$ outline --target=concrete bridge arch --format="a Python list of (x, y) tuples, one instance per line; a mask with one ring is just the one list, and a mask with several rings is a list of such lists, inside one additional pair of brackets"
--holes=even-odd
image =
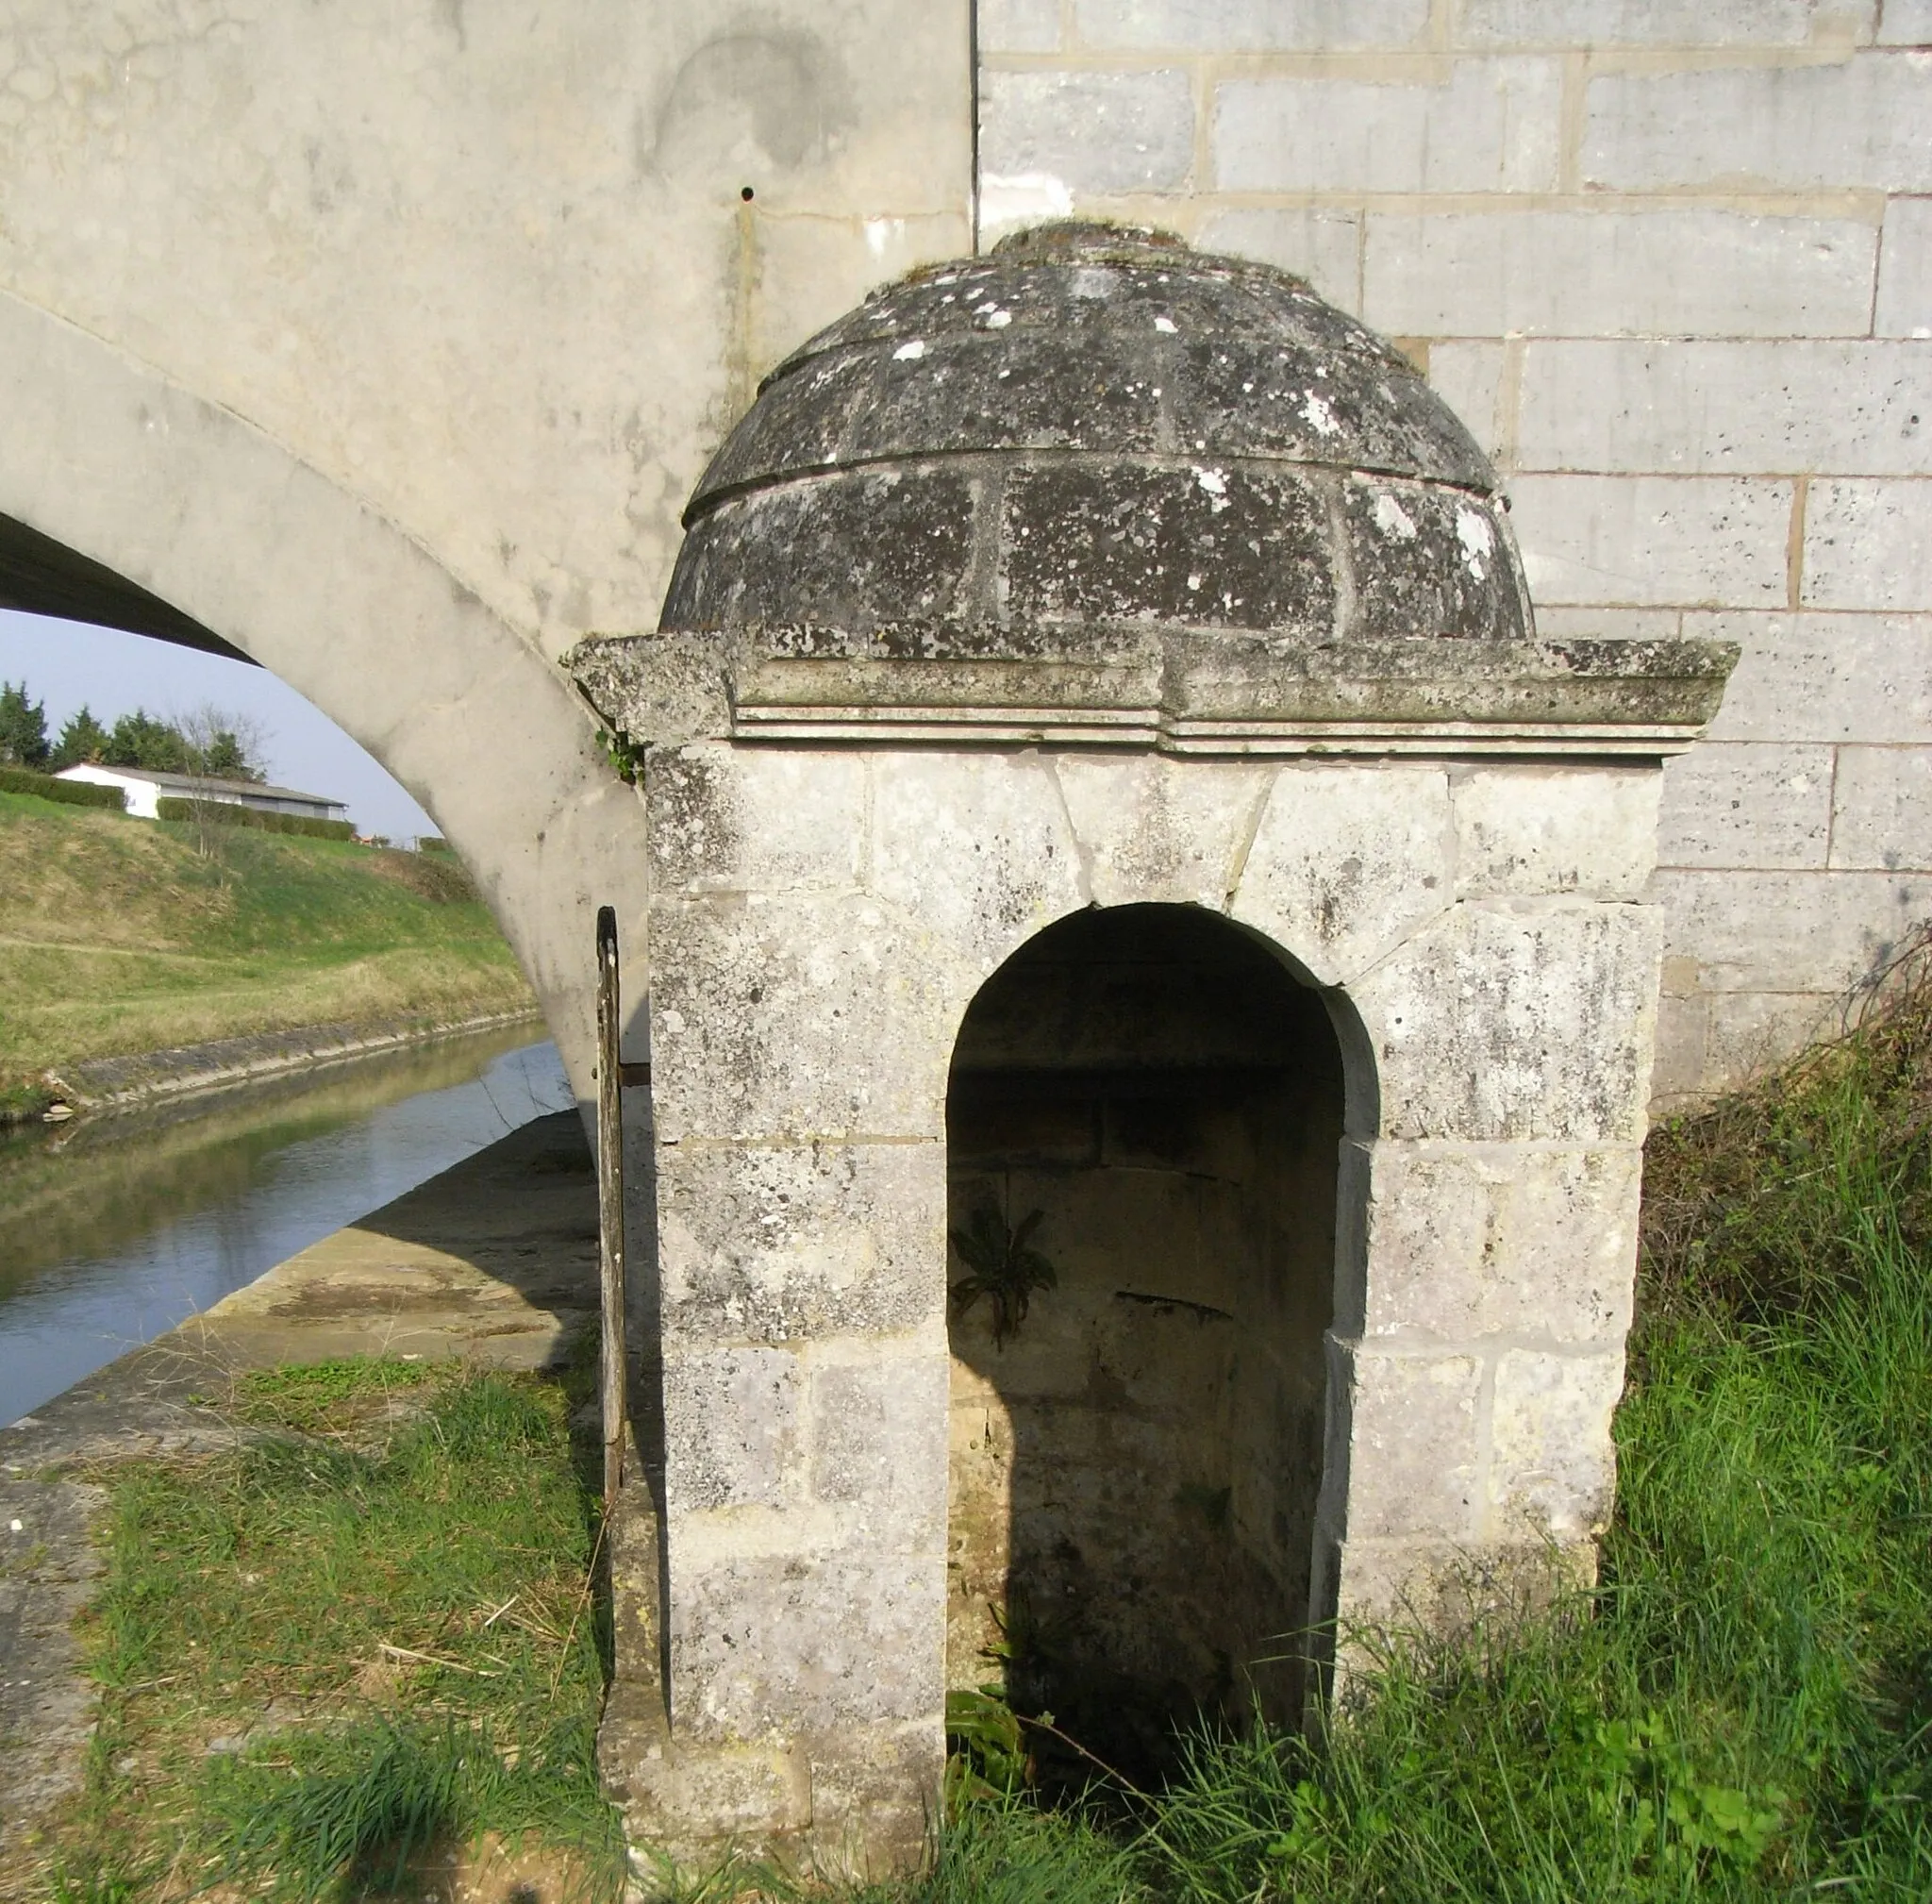
[(15, 608), (81, 619), (246, 657), (286, 680), (377, 758), (427, 809), (470, 867), (537, 991), (580, 1096), (590, 1092), (591, 923), (599, 901), (638, 904), (645, 884), (634, 794), (601, 758), (591, 719), (555, 669), (420, 543), (259, 428), (76, 326), (0, 292), (0, 598)]

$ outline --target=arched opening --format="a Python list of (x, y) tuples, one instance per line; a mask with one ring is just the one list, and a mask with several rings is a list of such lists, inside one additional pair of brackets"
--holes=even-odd
[(1254, 1708), (1289, 1718), (1299, 1709), (1325, 1410), (1324, 1333), (1331, 1320), (1344, 1063), (1321, 994), (1297, 981), (1267, 944), (1214, 914), (1184, 905), (1140, 905), (1077, 913), (1041, 933), (990, 977), (967, 1010), (955, 1050), (947, 1106), (953, 1396), (949, 1501), (949, 1684), (970, 1687), (1001, 1677), (1017, 1710), (1041, 1711), (1130, 1774), (1157, 1774), (1176, 1725), (1204, 1711), (1239, 1721)]

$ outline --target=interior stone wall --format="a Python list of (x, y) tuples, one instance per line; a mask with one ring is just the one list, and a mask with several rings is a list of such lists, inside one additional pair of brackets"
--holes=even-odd
[(1342, 1087), (1341, 1058), (1322, 1003), (1256, 941), (1195, 908), (1143, 906), (1080, 913), (1040, 935), (995, 974), (968, 1010), (954, 1059), (948, 1103), (949, 1223), (957, 1240), (990, 1210), (1003, 1237), (1022, 1228), (1058, 1276), (1003, 1343), (988, 1299), (963, 1304), (956, 1294), (973, 1267), (955, 1244), (948, 1548), (948, 1679), (960, 1687), (999, 1679), (1023, 1711), (1047, 1711), (1112, 1762), (1147, 1773), (1171, 1747), (1172, 1728), (1205, 1712), (1240, 1723), (1259, 1697), (1278, 1716), (1296, 1710), (1322, 1459)]
[(1907, 0), (979, 0), (981, 234), (1066, 212), (1145, 221), (1306, 275), (1323, 294), (1399, 342), (1467, 423), (1502, 474), (1544, 635), (1715, 636), (1744, 651), (1708, 738), (1666, 769), (1656, 889), (1668, 933), (1655, 1093), (1667, 1105), (1723, 1088), (1835, 1022), (1836, 1000), (1932, 911), (1932, 6)]

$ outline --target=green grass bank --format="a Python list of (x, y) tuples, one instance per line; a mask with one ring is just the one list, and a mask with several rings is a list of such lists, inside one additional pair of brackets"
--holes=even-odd
[[(1825, 1898), (1923, 1904), (1932, 1890), (1932, 987), (1924, 977), (1854, 1036), (1706, 1117), (1659, 1129), (1649, 1145), (1644, 1256), (1629, 1390), (1619, 1416), (1620, 1492), (1597, 1588), (1445, 1641), (1385, 1636), (1320, 1737), (1200, 1735), (1166, 1789), (1137, 1793), (1097, 1770), (1083, 1797), (1049, 1804), (1030, 1778), (1040, 1734), (992, 1705), (961, 1725), (932, 1868), (915, 1879), (842, 1892), (752, 1866), (664, 1881), (666, 1898), (836, 1897), (874, 1904), (1255, 1904), (1279, 1899), (1546, 1904)], [(425, 1847), (480, 1845), (560, 1860), (525, 1896), (612, 1896), (617, 1868), (587, 1758), (598, 1695), (592, 1477), (569, 1455), (561, 1390), (375, 1363), (250, 1378), (234, 1406), (272, 1439), (197, 1466), (113, 1469), (109, 1564), (89, 1629), (104, 1719), (61, 1904), (171, 1904), (201, 1882), (308, 1898), (512, 1896), (428, 1878)], [(210, 1740), (247, 1722), (238, 1746), (210, 1754)], [(529, 1625), (494, 1612), (516, 1594)]]
[(457, 861), (445, 855), (407, 853), (237, 827), (146, 821), (0, 791), (0, 1112), (10, 1095), (23, 1105), (42, 1070), (91, 1059), (120, 1057), (314, 1025), (376, 1025), (410, 1020), (450, 1022), (531, 1009), (535, 1003), (508, 947)]

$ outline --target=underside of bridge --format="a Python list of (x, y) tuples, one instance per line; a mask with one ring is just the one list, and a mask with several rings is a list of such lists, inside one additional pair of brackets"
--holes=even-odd
[(15, 519), (0, 513), (0, 608), (124, 630), (255, 665), (253, 658), (152, 593)]

